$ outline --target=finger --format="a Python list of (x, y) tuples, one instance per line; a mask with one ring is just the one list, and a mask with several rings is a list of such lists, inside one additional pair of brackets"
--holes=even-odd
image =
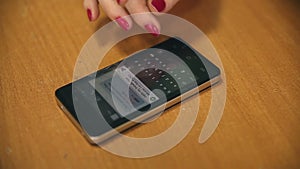
[(147, 6), (146, 1), (136, 0), (127, 0), (129, 1), (125, 5), (130, 14), (134, 14), (131, 16), (138, 25), (143, 28), (150, 33), (155, 36), (158, 36), (160, 33), (160, 26), (159, 22), (156, 19), (150, 12)]
[[(99, 2), (103, 9), (106, 13), (108, 17), (112, 20), (115, 20), (118, 24), (119, 26), (125, 30), (127, 30), (131, 29), (132, 25), (132, 21), (130, 17), (128, 15), (124, 8), (118, 4), (117, 0), (99, 0)], [(126, 2), (124, 0), (122, 1)]]
[(83, 5), (87, 12), (87, 14), (89, 21), (95, 21), (98, 17), (100, 12), (99, 11), (98, 4), (97, 0), (84, 0), (83, 3)]
[(124, 6), (126, 4), (127, 0), (117, 0), (117, 3), (122, 6)]
[(153, 12), (167, 12), (173, 8), (179, 0), (148, 0), (148, 5), (149, 9)]

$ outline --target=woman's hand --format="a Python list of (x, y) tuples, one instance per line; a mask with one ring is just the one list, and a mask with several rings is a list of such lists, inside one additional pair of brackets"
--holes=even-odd
[(84, 0), (84, 6), (87, 11), (87, 14), (90, 21), (94, 21), (98, 18), (100, 13), (99, 11), (98, 4), (100, 4), (107, 15), (111, 20), (115, 20), (119, 25), (119, 26), (125, 30), (131, 29), (132, 25), (132, 19), (140, 26), (149, 32), (156, 36), (160, 34), (160, 25), (154, 16), (150, 13), (142, 15), (134, 15), (133, 17), (129, 17), (127, 11), (131, 14), (141, 13), (148, 12), (167, 12), (180, 0)]

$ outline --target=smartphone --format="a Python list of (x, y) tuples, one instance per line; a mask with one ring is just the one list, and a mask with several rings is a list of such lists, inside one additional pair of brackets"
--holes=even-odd
[(118, 133), (127, 130), (133, 126), (141, 123), (166, 109), (179, 103), (184, 99), (194, 95), (220, 81), (220, 69), (201, 54), (181, 39), (177, 38), (170, 38), (152, 47), (133, 54), (120, 61), (95, 72), (89, 75), (57, 89), (55, 93), (57, 102), (59, 106), (77, 127), (90, 143), (97, 144), (109, 139)]

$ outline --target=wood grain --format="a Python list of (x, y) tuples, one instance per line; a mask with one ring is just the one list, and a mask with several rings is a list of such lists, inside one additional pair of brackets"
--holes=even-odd
[[(6, 169), (59, 168), (150, 168), (214, 168), (273, 169), (300, 168), (300, 50), (300, 13), (299, 9), (300, 3), (296, 0), (254, 0), (250, 1), (240, 0), (201, 0), (197, 1), (183, 0), (173, 9), (171, 13), (186, 19), (200, 28), (212, 41), (222, 60), (227, 78), (227, 101), (222, 121), (213, 136), (205, 144), (199, 144), (198, 139), (201, 128), (205, 120), (210, 103), (210, 91), (201, 94), (201, 110), (192, 130), (182, 142), (171, 150), (159, 156), (143, 159), (132, 159), (116, 156), (98, 147), (89, 145), (86, 141), (56, 105), (54, 95), (55, 89), (71, 81), (75, 62), (81, 48), (87, 39), (99, 28), (109, 21), (103, 13), (98, 21), (94, 23), (89, 23), (81, 1), (63, 0), (65, 1), (53, 0), (44, 1), (36, 0), (22, 0), (6, 1), (2, 0), (0, 4), (0, 71), (0, 91), (2, 98), (0, 102), (0, 110), (2, 117), (0, 121), (0, 168)], [(138, 36), (122, 43), (108, 54), (103, 63), (107, 65), (126, 56), (138, 48), (142, 48), (154, 44), (157, 40), (150, 36)], [(130, 131), (128, 135), (139, 137), (154, 135), (170, 126), (176, 117), (179, 107), (176, 107), (153, 122)]]

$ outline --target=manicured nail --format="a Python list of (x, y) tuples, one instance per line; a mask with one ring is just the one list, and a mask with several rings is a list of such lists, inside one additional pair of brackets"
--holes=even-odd
[(152, 2), (151, 3), (154, 8), (159, 12), (163, 11), (165, 9), (166, 5), (165, 1), (163, 0), (152, 0)]
[(147, 24), (146, 26), (145, 24), (145, 29), (149, 32), (154, 36), (159, 36), (160, 33), (158, 29), (155, 25), (151, 24)]
[(127, 21), (123, 18), (119, 16), (119, 17), (116, 18), (116, 21), (119, 25), (121, 27), (125, 30), (127, 30), (125, 31), (129, 30), (129, 25)]
[(92, 13), (90, 9), (87, 9), (87, 14), (89, 21), (92, 21)]
[(117, 0), (117, 3), (120, 4), (120, 0)]

